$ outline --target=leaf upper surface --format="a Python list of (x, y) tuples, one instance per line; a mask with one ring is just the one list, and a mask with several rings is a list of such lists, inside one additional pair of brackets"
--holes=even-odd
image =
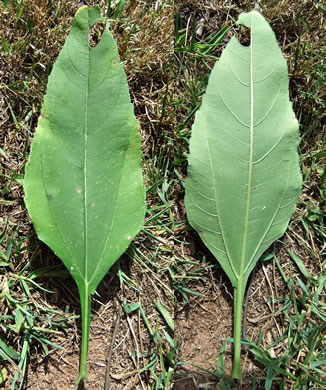
[(120, 61), (116, 45), (108, 29), (104, 30), (101, 40), (95, 48), (90, 48), (88, 42), (89, 27), (101, 18), (99, 9), (81, 7), (74, 20), (71, 31), (62, 49), (50, 75), (42, 112), (35, 135), (24, 181), (25, 202), (39, 238), (47, 244), (65, 264), (79, 286), (87, 282), (89, 294), (93, 292), (107, 271), (126, 249), (135, 235), (142, 227), (145, 210), (145, 193), (142, 179), (141, 168), (140, 136), (138, 130), (138, 123), (133, 113), (133, 107), (130, 101), (127, 82), (123, 67)]
[(294, 115), (289, 99), (287, 66), (270, 26), (258, 12), (253, 11), (246, 14), (241, 14), (238, 21), (251, 29), (251, 42), (249, 47), (242, 46), (235, 37), (231, 39), (211, 73), (206, 93), (192, 129), (188, 162), (188, 176), (185, 183), (186, 193), (185, 203), (188, 217), (191, 224), (199, 233), (202, 239), (223, 267), (235, 288), (240, 280), (245, 281), (261, 255), (277, 238), (284, 234), (301, 189), (301, 177), (299, 168), (297, 151), (298, 135), (298, 123)]

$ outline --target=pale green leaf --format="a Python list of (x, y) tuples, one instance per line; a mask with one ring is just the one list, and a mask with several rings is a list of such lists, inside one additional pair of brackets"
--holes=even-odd
[[(39, 238), (47, 244), (64, 263), (77, 283), (80, 292), (83, 318), (83, 338), (88, 336), (84, 332), (89, 327), (90, 297), (108, 270), (126, 249), (143, 224), (145, 209), (145, 194), (141, 171), (140, 134), (129, 95), (127, 82), (123, 67), (120, 61), (116, 45), (107, 26), (98, 45), (91, 49), (88, 42), (89, 28), (97, 21), (102, 19), (98, 8), (81, 7), (77, 12), (70, 32), (50, 75), (41, 115), (35, 135), (24, 181), (25, 202)], [(87, 354), (88, 342), (82, 348), (82, 355)]]
[[(203, 241), (218, 260), (235, 288), (235, 302), (238, 307), (235, 317), (235, 349), (241, 349), (236, 333), (240, 334), (242, 301), (248, 277), (261, 255), (273, 242), (284, 234), (301, 190), (301, 177), (299, 168), (297, 151), (298, 137), (298, 123), (295, 117), (289, 100), (287, 64), (276, 41), (275, 36), (269, 25), (259, 12), (254, 11), (240, 15), (238, 23), (249, 27), (251, 32), (251, 42), (249, 47), (242, 46), (235, 37), (231, 39), (211, 73), (206, 93), (192, 129), (189, 160), (188, 177), (185, 182), (186, 194), (185, 202), (188, 217), (191, 224), (199, 233)], [(233, 372), (235, 377), (241, 374)]]

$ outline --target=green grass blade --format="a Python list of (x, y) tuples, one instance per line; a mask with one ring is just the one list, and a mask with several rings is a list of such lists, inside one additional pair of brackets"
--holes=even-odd
[(173, 332), (174, 330), (174, 322), (170, 314), (166, 308), (165, 307), (165, 306), (160, 303), (156, 301), (154, 301), (154, 303), (157, 309), (161, 314), (168, 325)]

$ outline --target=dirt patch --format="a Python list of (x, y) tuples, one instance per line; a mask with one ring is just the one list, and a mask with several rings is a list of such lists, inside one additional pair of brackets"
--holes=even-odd
[(217, 366), (217, 353), (220, 349), (225, 341), (232, 333), (232, 307), (230, 307), (230, 300), (232, 303), (232, 298), (228, 290), (223, 291), (223, 286), (214, 278), (210, 278), (208, 282), (200, 288), (193, 286), (194, 291), (204, 294), (204, 297), (193, 297), (185, 304), (177, 305), (175, 314), (176, 328), (176, 336), (180, 341), (179, 347), (181, 352), (181, 359), (194, 365), (198, 365), (208, 370), (215, 371)]

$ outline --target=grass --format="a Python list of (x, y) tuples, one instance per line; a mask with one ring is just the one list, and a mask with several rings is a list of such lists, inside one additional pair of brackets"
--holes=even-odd
[[(230, 35), (242, 35), (233, 24), (239, 13), (254, 6), (251, 1), (224, 2), (213, 7), (209, 0), (187, 1), (89, 1), (89, 5), (99, 4), (118, 42), (142, 136), (143, 167), (147, 193), (147, 209), (144, 227), (128, 250), (128, 258), (122, 258), (113, 268), (93, 298), (93, 323), (90, 356), (90, 387), (102, 386), (106, 362), (104, 358), (108, 344), (114, 343), (110, 381), (116, 388), (171, 389), (174, 375), (176, 385), (189, 377), (203, 388), (300, 388), (325, 388), (325, 241), (325, 93), (324, 38), (321, 30), (326, 11), (321, 1), (306, 0), (297, 5), (296, 1), (260, 1), (262, 12), (272, 25), (289, 65), (291, 96), (300, 125), (300, 151), (304, 185), (303, 192), (285, 239), (271, 250), (272, 258), (262, 265), (254, 279), (248, 300), (247, 349), (242, 353), (247, 377), (240, 384), (229, 378), (230, 340), (223, 340), (210, 361), (199, 362), (184, 358), (189, 340), (178, 316), (187, 310), (195, 331), (205, 321), (198, 308), (219, 308), (219, 301), (232, 307), (228, 284), (220, 268), (188, 225), (183, 202), (187, 152), (192, 123), (206, 88), (209, 74)], [(0, 1), (0, 33), (1, 45), (0, 68), (0, 221), (1, 225), (0, 244), (0, 330), (0, 385), (7, 389), (46, 386), (37, 372), (46, 364), (54, 368), (59, 361), (67, 376), (75, 377), (79, 356), (78, 305), (66, 271), (48, 250), (36, 239), (23, 203), (22, 182), (30, 145), (37, 122), (48, 75), (67, 34), (79, 2), (14, 1)], [(114, 341), (110, 325), (119, 309), (123, 313)], [(212, 331), (208, 322), (201, 338)], [(218, 321), (214, 318), (213, 326), (222, 334)], [(58, 377), (58, 371), (50, 371), (50, 380)], [(58, 292), (64, 292), (59, 303), (54, 299)], [(94, 29), (94, 36), (100, 36), (100, 29)], [(92, 377), (92, 367), (96, 367), (96, 375)], [(257, 307), (262, 307), (262, 314), (255, 311)], [(208, 375), (208, 381), (201, 379), (203, 374)]]
[[(139, 303), (129, 305), (125, 305), (124, 308), (125, 313), (130, 313), (139, 310), (142, 319), (152, 340), (154, 347), (153, 351), (145, 353), (150, 357), (149, 363), (138, 371), (138, 375), (143, 372), (149, 371), (154, 380), (153, 388), (158, 389), (168, 389), (172, 384), (174, 368), (174, 355), (176, 347), (176, 342), (164, 328), (160, 329), (157, 327), (153, 330), (143, 309)], [(174, 322), (168, 310), (160, 303), (154, 301), (157, 310), (161, 315), (170, 331), (173, 332), (174, 328)], [(144, 351), (135, 356), (138, 359), (144, 358)], [(156, 367), (158, 363), (160, 367), (159, 373)]]
[[(6, 243), (6, 250), (0, 252), (2, 260), (0, 264), (2, 270), (1, 279), (1, 292), (0, 297), (2, 309), (0, 320), (1, 328), (5, 338), (1, 337), (0, 352), (0, 358), (3, 363), (12, 365), (14, 372), (11, 389), (22, 388), (23, 382), (27, 368), (27, 364), (30, 354), (37, 352), (45, 356), (49, 354), (49, 348), (62, 348), (53, 341), (54, 335), (62, 335), (69, 327), (68, 320), (74, 320), (73, 316), (51, 308), (40, 298), (43, 292), (53, 294), (37, 281), (41, 274), (51, 275), (58, 267), (52, 266), (33, 270), (32, 263), (38, 255), (34, 248), (26, 245), (30, 238), (23, 236), (18, 227), (13, 228), (9, 236), (8, 231), (9, 227), (7, 221), (0, 236), (0, 244)], [(2, 369), (1, 380), (2, 384), (7, 380), (8, 371), (5, 364)], [(17, 259), (22, 259), (28, 251), (34, 252), (27, 261), (21, 264), (17, 263)]]

